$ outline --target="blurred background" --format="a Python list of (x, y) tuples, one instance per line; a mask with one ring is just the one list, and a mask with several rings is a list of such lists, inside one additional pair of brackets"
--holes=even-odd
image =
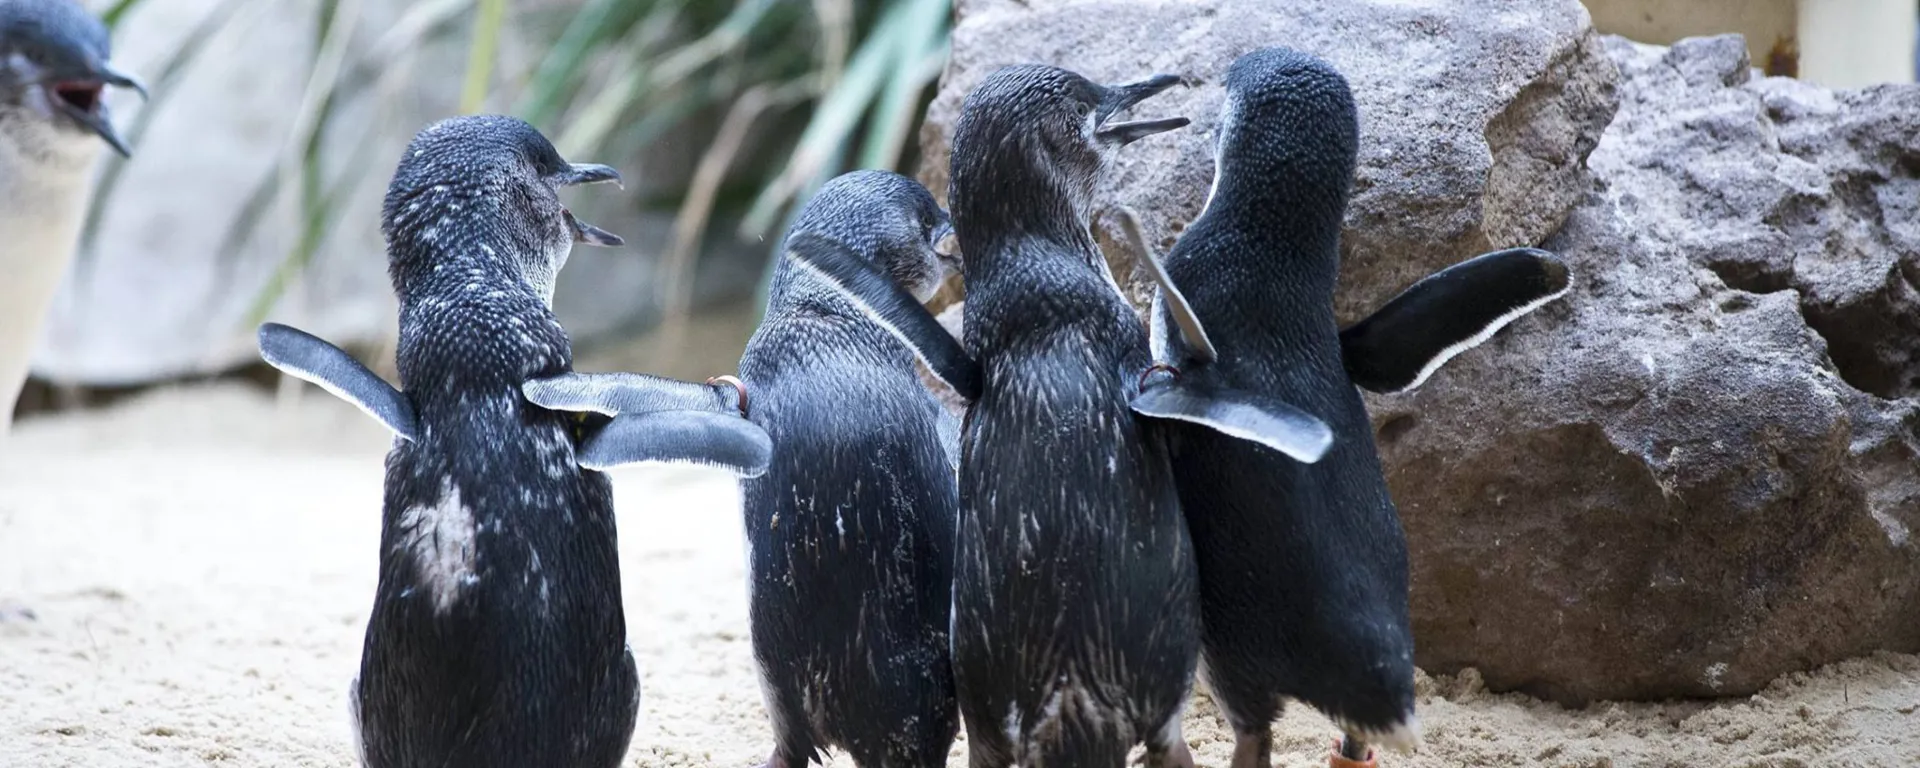
[[(625, 192), (602, 188), (573, 193), (570, 202), (587, 219), (628, 239), (626, 249), (580, 251), (563, 272), (556, 303), (585, 370), (630, 369), (697, 379), (731, 370), (756, 321), (764, 276), (789, 215), (824, 179), (853, 168), (917, 169), (918, 125), (946, 61), (950, 0), (94, 0), (86, 4), (114, 28), (115, 61), (153, 86), (150, 103), (114, 91), (115, 120), (134, 147), (133, 160), (104, 156), (74, 270), (55, 304), (19, 417), (98, 404), (157, 383), (235, 375), (273, 381), (254, 353), (252, 328), (264, 318), (292, 323), (348, 347), (390, 376), (394, 313), (378, 226), (378, 202), (398, 153), (416, 129), (448, 115), (480, 111), (518, 114), (543, 130), (569, 159), (614, 164), (629, 180)], [(1757, 70), (1840, 88), (1916, 79), (1915, 0), (1585, 0), (1599, 30), (1662, 45), (1690, 35), (1742, 32)]]

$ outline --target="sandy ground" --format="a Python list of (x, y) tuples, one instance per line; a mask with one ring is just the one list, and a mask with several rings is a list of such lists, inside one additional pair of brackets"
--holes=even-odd
[[(348, 766), (351, 760), (345, 702), (374, 582), (383, 435), (368, 419), (312, 389), (292, 404), (232, 384), (157, 392), (102, 412), (27, 420), (0, 451), (0, 766)], [(1754, 698), (1713, 703), (1599, 704), (1575, 712), (1520, 696), (1487, 694), (1472, 673), (1421, 681), (1426, 744), (1416, 757), (1387, 756), (1382, 766), (1920, 766), (1920, 657), (1888, 654), (1784, 678)], [(770, 745), (748, 648), (737, 492), (730, 478), (707, 471), (633, 470), (616, 473), (631, 638), (643, 668), (644, 710), (628, 765), (745, 767), (763, 760)], [(1322, 766), (1334, 731), (1316, 714), (1296, 710), (1279, 725), (1279, 765)], [(1202, 766), (1224, 766), (1232, 744), (1203, 695), (1191, 710), (1186, 731)], [(950, 765), (964, 765), (962, 740)]]

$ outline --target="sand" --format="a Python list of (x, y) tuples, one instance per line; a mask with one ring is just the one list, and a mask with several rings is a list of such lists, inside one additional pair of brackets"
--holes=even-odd
[[(346, 703), (374, 581), (384, 434), (367, 418), (310, 388), (293, 403), (236, 383), (157, 391), (102, 411), (25, 420), (0, 450), (0, 766), (350, 766)], [(1573, 711), (1518, 695), (1488, 694), (1473, 673), (1422, 679), (1420, 704), (1427, 738), (1418, 756), (1385, 756), (1382, 766), (1920, 766), (1920, 657), (1883, 654), (1784, 678), (1754, 697), (1708, 703), (1600, 704)], [(737, 489), (728, 477), (707, 470), (635, 469), (615, 473), (631, 638), (643, 670), (644, 710), (627, 765), (746, 767), (762, 761), (771, 746), (748, 649)], [(1280, 766), (1322, 766), (1334, 732), (1319, 716), (1298, 707), (1277, 728)], [(1202, 694), (1188, 715), (1187, 735), (1202, 766), (1225, 765), (1231, 738)], [(964, 765), (964, 740), (950, 764)]]

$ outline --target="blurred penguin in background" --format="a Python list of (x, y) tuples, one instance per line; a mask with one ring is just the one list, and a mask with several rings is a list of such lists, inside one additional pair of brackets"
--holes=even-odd
[(47, 309), (73, 257), (89, 196), (93, 166), (103, 144), (128, 157), (131, 150), (112, 125), (103, 97), (106, 86), (129, 87), (146, 96), (140, 82), (110, 66), (110, 40), (105, 25), (72, 0), (0, 0), (0, 277), (0, 384), (0, 438), (10, 427), (12, 408), (26, 379)]

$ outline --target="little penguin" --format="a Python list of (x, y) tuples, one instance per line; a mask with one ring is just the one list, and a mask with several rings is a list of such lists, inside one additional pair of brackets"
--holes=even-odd
[(616, 246), (621, 239), (577, 219), (557, 197), (562, 187), (620, 180), (607, 166), (567, 163), (537, 129), (513, 117), (475, 116), (448, 119), (422, 130), (408, 146), (385, 196), (382, 222), (401, 319), (397, 362), (403, 390), (395, 390), (331, 344), (282, 325), (261, 328), (262, 355), (275, 366), (345, 397), (387, 425), (398, 436), (387, 458), (379, 579), (357, 676), (350, 695), (361, 762), (371, 768), (410, 766), (618, 766), (626, 752), (638, 712), (638, 679), (626, 638), (610, 481), (584, 465), (597, 449), (601, 465), (682, 459), (712, 464), (758, 453), (764, 471), (767, 435), (741, 418), (696, 411), (664, 411), (615, 420), (546, 410), (523, 399), (521, 384), (571, 370), (570, 342), (550, 309), (555, 280), (575, 243)]
[[(945, 410), (917, 376), (912, 352), (812, 272), (784, 258), (775, 270), (765, 318), (745, 350), (739, 369), (754, 403), (749, 418), (774, 438), (774, 463), (766, 475), (743, 481), (749, 550), (751, 634), (776, 741), (768, 768), (802, 768), (824, 745), (838, 746), (863, 768), (941, 768), (960, 725), (950, 663), (950, 593), (959, 490), (941, 435)], [(929, 299), (955, 265), (935, 249), (949, 227), (946, 214), (920, 184), (894, 173), (861, 170), (829, 180), (799, 214), (788, 236), (788, 249), (835, 248), (870, 261), (921, 300)]]
[(73, 0), (0, 0), (0, 234), (0, 354), (0, 438), (9, 430), (12, 408), (27, 377), (46, 313), (74, 255), (89, 196), (93, 165), (103, 142), (125, 157), (131, 152), (113, 126), (103, 97), (105, 86), (127, 87), (146, 97), (144, 85), (111, 66), (108, 29)]
[[(1341, 228), (1355, 167), (1358, 133), (1355, 105), (1345, 79), (1325, 61), (1287, 48), (1269, 48), (1246, 54), (1229, 67), (1216, 149), (1216, 172), (1209, 202), (1166, 257), (1153, 317), (1155, 352), (1179, 380), (1201, 388), (1226, 387), (1285, 399), (1326, 420), (1335, 435), (1325, 460), (1309, 464), (1265, 447), (1186, 425), (1170, 435), (1172, 466), (1198, 560), (1204, 677), (1237, 736), (1233, 768), (1270, 766), (1271, 726), (1285, 696), (1323, 710), (1346, 732), (1333, 766), (1371, 765), (1370, 743), (1408, 751), (1417, 743), (1406, 546), (1356, 384), (1380, 392), (1414, 387), (1447, 359), (1568, 290), (1567, 266), (1543, 250), (1515, 249), (1484, 255), (1422, 281), (1365, 320), (1342, 332), (1332, 312)], [(1136, 239), (1134, 250), (1151, 267), (1153, 258)]]
[[(949, 656), (951, 564), (958, 498), (953, 466), (941, 442), (944, 409), (916, 375), (913, 352), (854, 303), (792, 258), (776, 262), (764, 319), (749, 342), (739, 368), (749, 418), (773, 437), (774, 454), (767, 474), (742, 481), (748, 550), (751, 638), (775, 741), (769, 768), (802, 768), (830, 746), (845, 750), (861, 768), (940, 768), (959, 727)], [(886, 171), (854, 171), (828, 181), (800, 211), (785, 241), (785, 251), (831, 250), (871, 265), (917, 301), (929, 298), (955, 265), (935, 248), (949, 230), (947, 216), (923, 186)], [(525, 385), (530, 400), (549, 407), (630, 413), (660, 382), (630, 379), (627, 401), (618, 404), (591, 381), (617, 382), (604, 374), (574, 374)]]
[(973, 766), (1123, 766), (1131, 746), (1144, 742), (1149, 765), (1193, 765), (1178, 724), (1198, 653), (1199, 616), (1192, 553), (1160, 430), (1170, 421), (1195, 423), (1316, 461), (1332, 438), (1324, 423), (1284, 403), (1227, 390), (1203, 391), (1151, 376), (1147, 332), (1118, 288), (1088, 229), (1097, 181), (1114, 150), (1143, 137), (1186, 125), (1186, 118), (1120, 122), (1113, 117), (1179, 81), (1164, 74), (1126, 85), (1103, 86), (1055, 66), (1018, 65), (993, 72), (967, 98), (954, 136), (950, 200), (967, 286), (963, 349), (917, 302), (870, 265), (826, 249), (793, 253), (902, 339), (970, 405), (961, 434), (952, 634), (956, 684)]

